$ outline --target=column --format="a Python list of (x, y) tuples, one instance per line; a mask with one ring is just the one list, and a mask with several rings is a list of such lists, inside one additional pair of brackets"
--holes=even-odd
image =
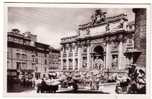
[(61, 68), (59, 69), (63, 70), (63, 56), (64, 52), (63, 54), (64, 49), (63, 48), (60, 52), (61, 58)]
[(89, 69), (91, 65), (91, 61), (90, 58), (91, 60), (90, 50), (90, 46), (87, 46), (87, 69)]
[(112, 58), (111, 53), (110, 45), (111, 44), (107, 43), (106, 48), (106, 61), (105, 59), (106, 63), (106, 68), (111, 68), (111, 62)]
[(123, 43), (120, 41), (118, 49), (118, 69), (124, 69), (125, 65), (124, 67), (125, 64), (124, 58), (125, 60), (125, 58), (123, 54)]
[(75, 70), (76, 62), (75, 63), (75, 59), (76, 47), (74, 43), (73, 46), (73, 58), (72, 56), (73, 60), (73, 70)]
[(81, 47), (79, 45), (78, 52), (78, 71), (82, 66), (82, 58), (81, 53), (82, 55), (81, 51)]
[(104, 70), (106, 67), (106, 56), (104, 52)]
[(67, 53), (66, 58), (66, 68), (68, 71), (69, 67), (69, 46), (67, 46), (66, 55)]
[(93, 55), (91, 55), (91, 62), (90, 66), (91, 64), (90, 68), (92, 71), (93, 67), (94, 63), (93, 65), (94, 58), (93, 60)]

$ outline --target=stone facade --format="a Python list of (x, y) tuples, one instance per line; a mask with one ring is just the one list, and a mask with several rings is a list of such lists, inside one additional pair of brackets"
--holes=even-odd
[[(55, 53), (51, 51), (52, 49), (55, 50), (55, 49), (50, 47), (49, 45), (38, 42), (37, 41), (37, 36), (32, 34), (29, 32), (21, 34), (19, 30), (18, 29), (14, 29), (10, 32), (8, 32), (8, 43), (7, 52), (7, 66), (8, 76), (19, 76), (20, 74), (23, 75), (33, 75), (33, 77), (42, 77), (49, 73), (49, 67), (53, 65), (54, 60), (50, 61), (50, 60), (49, 56), (54, 54)], [(58, 54), (60, 55), (59, 51)]]
[(93, 15), (94, 17), (91, 21), (85, 24), (79, 25), (78, 32), (79, 33), (75, 36), (67, 37), (61, 39), (62, 50), (61, 51), (61, 66), (63, 71), (90, 71), (97, 70), (101, 71), (116, 72), (123, 70), (125, 70), (126, 66), (127, 66), (133, 62), (133, 58), (132, 55), (128, 54), (129, 53), (134, 49), (134, 39), (133, 41), (134, 33), (134, 23), (132, 22), (128, 22), (127, 15), (123, 14), (122, 14), (115, 16), (110, 17), (106, 17), (106, 12), (98, 11), (94, 11), (98, 14)]

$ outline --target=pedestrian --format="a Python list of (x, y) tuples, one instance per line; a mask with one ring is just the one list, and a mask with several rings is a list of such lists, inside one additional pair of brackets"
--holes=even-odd
[(42, 79), (41, 84), (41, 93), (45, 93), (47, 86), (45, 81), (43, 80), (45, 79)]
[(56, 79), (52, 78), (51, 80), (52, 92), (55, 93), (56, 93), (57, 89), (58, 91), (58, 86), (60, 82)]
[(46, 83), (47, 87), (46, 89), (48, 93), (51, 93), (52, 91), (51, 79), (53, 78), (50, 77), (46, 79)]
[(41, 92), (41, 87), (40, 89), (41, 85), (41, 79), (36, 78), (35, 81), (35, 88), (37, 92), (37, 93)]
[(73, 91), (76, 93), (78, 89), (77, 80), (73, 80)]

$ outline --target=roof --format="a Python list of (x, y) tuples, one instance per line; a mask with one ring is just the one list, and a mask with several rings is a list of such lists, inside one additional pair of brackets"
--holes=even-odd
[(75, 36), (65, 37), (61, 38), (61, 40), (68, 39), (77, 38), (79, 36), (77, 35), (73, 35)]
[(28, 37), (25, 37), (23, 34), (11, 32), (7, 32), (8, 34), (8, 36), (10, 36), (23, 39), (28, 40), (32, 40)]
[(45, 48), (49, 48), (49, 45), (43, 43), (37, 42), (35, 42), (35, 46), (38, 47)]

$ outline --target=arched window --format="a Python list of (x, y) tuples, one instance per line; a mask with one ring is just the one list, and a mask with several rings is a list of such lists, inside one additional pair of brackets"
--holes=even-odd
[(20, 53), (16, 53), (16, 59), (20, 59)]
[(102, 59), (103, 61), (104, 59), (104, 51), (103, 47), (99, 46), (96, 46), (94, 49), (95, 54), (95, 58), (96, 56), (100, 56), (98, 57)]

